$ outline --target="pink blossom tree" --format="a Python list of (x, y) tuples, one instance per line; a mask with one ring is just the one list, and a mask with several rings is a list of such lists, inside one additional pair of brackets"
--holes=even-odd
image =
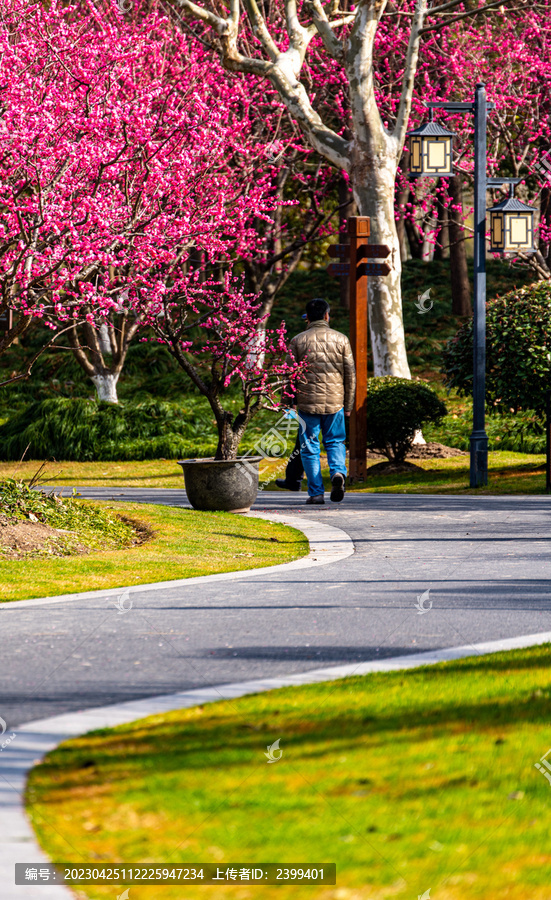
[[(251, 137), (248, 119), (241, 114), (248, 98), (239, 90), (228, 98), (227, 83), (211, 65), (208, 86), (205, 55), (155, 11), (127, 24), (93, 4), (67, 6), (54, 0), (47, 9), (40, 4), (30, 7), (13, 0), (6, 23), (3, 152), (1, 157), (4, 179), (0, 191), (6, 244), (0, 271), (7, 297), (21, 315), (38, 317), (68, 327), (76, 356), (97, 385), (108, 383), (102, 398), (114, 399), (114, 386), (128, 342), (140, 327), (149, 325), (211, 404), (219, 430), (218, 458), (235, 458), (245, 428), (254, 414), (266, 404), (277, 405), (277, 391), (295, 379), (299, 367), (287, 364), (284, 330), (264, 333), (259, 345), (260, 299), (247, 294), (230, 274), (232, 258), (253, 253), (258, 239), (252, 223), (268, 218), (273, 209), (270, 174), (258, 170), (257, 148)], [(236, 415), (221, 400), (236, 380), (242, 385), (243, 407)], [(107, 371), (101, 341), (110, 340), (114, 365)], [(227, 271), (216, 279), (221, 264)]]
[[(2, 307), (16, 311), (16, 324), (3, 339), (4, 348), (37, 317), (55, 328), (68, 329), (69, 342), (79, 363), (94, 382), (100, 399), (117, 402), (116, 385), (130, 341), (141, 327), (148, 303), (162, 292), (176, 265), (188, 272), (199, 253), (204, 269), (232, 256), (252, 254), (258, 241), (252, 223), (268, 216), (275, 206), (269, 198), (271, 177), (258, 169), (258, 151), (247, 118), (241, 115), (246, 97), (240, 87), (231, 97), (225, 75), (161, 15), (154, 13), (127, 24), (109, 4), (81, 3), (69, 6), (54, 0), (49, 7), (12, 0), (2, 11), (2, 45), (0, 157), (0, 276)], [(139, 308), (127, 300), (140, 295)]]

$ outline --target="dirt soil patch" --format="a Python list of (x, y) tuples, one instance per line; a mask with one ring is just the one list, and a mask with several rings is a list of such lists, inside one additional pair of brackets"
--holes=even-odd
[[(428, 459), (432, 458), (445, 459), (454, 457), (467, 455), (466, 451), (455, 448), (448, 447), (437, 442), (428, 442), (425, 444), (418, 444), (413, 446), (411, 450), (407, 455), (407, 459)], [(368, 459), (384, 459), (384, 456), (375, 452), (368, 450), (366, 455)]]
[[(38, 521), (22, 520), (0, 513), (0, 556), (9, 559), (20, 559), (26, 557), (83, 555), (92, 550), (79, 540), (76, 532), (56, 528)], [(134, 530), (134, 539), (129, 546), (135, 546), (148, 540), (155, 534), (144, 523), (121, 516), (122, 520)]]
[(412, 463), (406, 461), (402, 462), (395, 462), (386, 460), (386, 461), (378, 463), (367, 468), (366, 474), (368, 477), (402, 473), (417, 472), (423, 472), (424, 470), (420, 467)]
[(428, 442), (425, 444), (417, 444), (412, 447), (411, 451), (407, 454), (407, 458), (420, 459), (436, 458), (443, 459), (467, 455), (466, 451), (455, 448), (448, 447), (437, 442)]
[[(4, 515), (0, 515), (0, 553), (6, 557), (16, 559), (31, 555), (64, 555), (68, 552), (65, 546), (70, 532), (60, 530), (37, 521), (21, 520)], [(71, 547), (71, 552), (85, 552), (87, 548), (75, 541)]]

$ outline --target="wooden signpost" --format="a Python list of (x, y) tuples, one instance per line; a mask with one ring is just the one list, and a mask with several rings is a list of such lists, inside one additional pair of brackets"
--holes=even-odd
[(369, 244), (370, 226), (370, 217), (349, 217), (348, 222), (348, 231), (351, 244), (331, 245), (328, 250), (329, 256), (340, 261), (328, 266), (327, 272), (334, 277), (344, 277), (350, 275), (350, 339), (356, 366), (357, 384), (354, 407), (350, 419), (350, 454), (349, 477), (351, 481), (360, 481), (366, 477), (367, 465), (366, 453), (367, 447), (366, 413), (367, 395), (368, 308), (367, 283), (368, 276), (386, 276), (392, 271), (386, 262), (363, 262), (369, 259), (384, 259), (390, 255), (390, 248), (386, 245)]

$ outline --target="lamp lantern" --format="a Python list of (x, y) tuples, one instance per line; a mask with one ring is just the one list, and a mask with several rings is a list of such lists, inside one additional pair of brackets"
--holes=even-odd
[(502, 253), (523, 251), (534, 252), (533, 239), (533, 225), (535, 208), (527, 205), (513, 196), (514, 185), (510, 183), (510, 190), (508, 198), (490, 209), (490, 250), (495, 253)]
[(433, 109), (431, 108), (429, 122), (408, 133), (410, 140), (410, 174), (414, 176), (426, 175), (444, 177), (450, 177), (454, 175), (452, 153), (452, 145), (455, 134), (433, 120)]

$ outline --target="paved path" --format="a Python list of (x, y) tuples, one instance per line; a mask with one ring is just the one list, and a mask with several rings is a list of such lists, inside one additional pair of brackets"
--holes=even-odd
[[(49, 604), (7, 604), (0, 608), (1, 671), (0, 676), (0, 714), (10, 726), (71, 711), (223, 683), (282, 676), (314, 669), (543, 632), (551, 630), (551, 595), (549, 589), (551, 546), (551, 509), (548, 497), (474, 497), (391, 495), (348, 495), (343, 504), (312, 509), (303, 507), (305, 495), (264, 492), (256, 509), (288, 513), (339, 527), (352, 537), (357, 552), (347, 559), (317, 568), (275, 570), (206, 583), (200, 580), (133, 592), (133, 610), (119, 615), (113, 604), (119, 592)], [(82, 495), (186, 505), (184, 493), (176, 490), (106, 489), (81, 489)], [(429, 589), (425, 602), (426, 614), (416, 610), (416, 599)]]

